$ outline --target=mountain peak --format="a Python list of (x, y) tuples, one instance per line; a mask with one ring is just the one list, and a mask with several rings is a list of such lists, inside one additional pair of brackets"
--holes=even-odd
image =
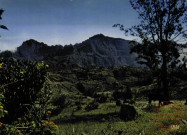
[(81, 43), (73, 45), (59, 46), (61, 45), (55, 46), (47, 46), (49, 45), (42, 43), (44, 42), (39, 42), (33, 39), (28, 40), (24, 42), (23, 43), (20, 47), (18, 47), (16, 52), (14, 55), (15, 57), (20, 58), (34, 60), (39, 61), (43, 60), (53, 67), (60, 67), (61, 69), (61, 66), (75, 64), (81, 66), (99, 66), (106, 67), (115, 66), (134, 65), (134, 56), (129, 53), (129, 41), (124, 39), (109, 37), (102, 34), (97, 34), (84, 41)]
[(93, 36), (89, 39), (100, 38), (105, 38), (106, 36), (102, 34), (98, 34)]
[(32, 39), (30, 39), (25, 41), (21, 44), (23, 45), (27, 45), (29, 46), (36, 45), (47, 46), (49, 45), (42, 43), (44, 42), (37, 42), (39, 41)]

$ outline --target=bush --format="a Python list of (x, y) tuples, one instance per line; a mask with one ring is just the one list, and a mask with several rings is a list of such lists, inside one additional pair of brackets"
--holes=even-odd
[(126, 89), (118, 91), (119, 90), (114, 91), (113, 93), (113, 97), (117, 104), (118, 102), (119, 104), (119, 100), (123, 100), (125, 104), (126, 103), (134, 103), (134, 101), (132, 99), (133, 95), (132, 97), (132, 93), (131, 90), (129, 86), (127, 86)]
[(133, 106), (124, 104), (122, 106), (121, 104), (120, 113), (120, 118), (125, 121), (132, 120), (134, 120), (137, 114), (137, 112)]
[(76, 101), (75, 103), (76, 107), (76, 110), (81, 110), (82, 109), (81, 102), (80, 101)]
[(96, 102), (103, 103), (105, 103), (107, 100), (107, 95), (106, 97), (103, 93), (101, 94), (96, 94), (94, 95)]
[(99, 104), (95, 101), (92, 101), (92, 102), (88, 104), (85, 108), (86, 111), (90, 111), (98, 108)]
[[(35, 134), (46, 135), (44, 134), (50, 135), (54, 134), (59, 127), (53, 123), (50, 119), (51, 111), (48, 111), (48, 105), (51, 97), (50, 96), (51, 94), (49, 84), (45, 83), (44, 84), (47, 71), (46, 70), (47, 66), (45, 66), (43, 62), (41, 63), (35, 63), (27, 61), (21, 61), (13, 59), (9, 59), (5, 60), (1, 60), (0, 68), (1, 90), (4, 94), (5, 98), (1, 94), (0, 100), (0, 104), (6, 106), (4, 107), (1, 106), (0, 112), (3, 110), (3, 113), (8, 113), (8, 115), (3, 119), (3, 123), (0, 122), (0, 134), (4, 135), (5, 134), (20, 134), (18, 135), (24, 134), (37, 135)], [(0, 116), (1, 118), (5, 115), (1, 113)], [(8, 112), (3, 109), (7, 108)]]
[(128, 100), (130, 100), (129, 103), (132, 99), (132, 94), (131, 90), (129, 86), (127, 86), (126, 90), (123, 94), (122, 96), (124, 101), (124, 103), (128, 102)]
[(116, 106), (120, 106), (121, 105), (121, 101), (120, 100), (116, 100)]
[(85, 88), (83, 84), (79, 82), (80, 83), (77, 83), (76, 87), (81, 93), (85, 93)]
[(61, 111), (70, 104), (69, 103), (67, 100), (67, 96), (66, 96), (62, 94), (59, 95), (53, 96), (52, 101), (51, 99), (52, 106), (53, 104), (56, 108), (52, 110), (53, 114), (55, 115), (59, 113)]
[(52, 104), (59, 107), (59, 108), (63, 108), (67, 106), (66, 97), (65, 95), (57, 95), (59, 96), (54, 96), (54, 99), (52, 100)]
[(41, 89), (42, 88), (45, 81), (45, 77), (47, 72), (46, 70), (46, 66), (44, 66), (44, 63), (38, 63), (34, 62), (17, 60), (12, 58), (10, 59), (1, 59), (0, 62), (2, 64), (2, 68), (0, 68), (0, 85), (4, 87), (3, 88), (2, 90), (4, 95), (6, 99), (5, 105), (9, 113), (8, 117), (7, 115), (5, 122), (6, 121), (10, 123), (22, 116), (28, 111), (35, 102)]

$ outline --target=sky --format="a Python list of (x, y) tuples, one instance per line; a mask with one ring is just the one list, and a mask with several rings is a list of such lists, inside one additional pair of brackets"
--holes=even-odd
[(133, 25), (138, 23), (138, 17), (137, 13), (133, 10), (128, 0), (0, 0), (0, 8), (5, 10), (2, 16), (0, 23), (8, 27), (8, 31), (0, 29), (0, 50), (15, 50), (19, 46), (25, 41), (30, 39), (34, 39), (40, 42), (43, 42), (49, 45), (65, 45), (79, 43), (93, 36), (93, 35), (102, 33), (104, 35), (118, 38), (122, 38), (130, 40), (133, 38), (124, 35), (124, 33), (117, 28), (112, 28), (113, 24), (119, 23), (124, 25), (127, 29)]

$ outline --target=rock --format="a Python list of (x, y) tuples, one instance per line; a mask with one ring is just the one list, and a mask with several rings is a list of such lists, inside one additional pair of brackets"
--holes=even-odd
[(134, 106), (129, 105), (125, 104), (123, 104), (122, 106), (121, 104), (120, 114), (120, 118), (125, 121), (134, 120), (137, 115), (137, 111), (135, 110)]

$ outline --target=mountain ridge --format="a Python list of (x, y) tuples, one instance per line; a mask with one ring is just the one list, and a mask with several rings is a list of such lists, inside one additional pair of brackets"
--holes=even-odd
[(136, 64), (135, 59), (135, 55), (129, 53), (130, 50), (129, 46), (129, 42), (130, 41), (119, 38), (115, 38), (106, 36), (102, 34), (97, 34), (82, 42), (74, 45), (64, 45), (66, 46), (56, 45), (50, 46), (42, 42), (39, 42), (33, 39), (28, 40), (23, 42), (21, 46), (17, 47), (17, 48), (16, 52), (11, 55), (15, 58), (22, 59), (27, 59), (37, 61), (44, 61), (48, 64), (53, 67), (61, 67), (65, 66), (74, 65), (82, 67), (87, 66), (100, 66), (104, 67), (119, 66), (135, 66)]

